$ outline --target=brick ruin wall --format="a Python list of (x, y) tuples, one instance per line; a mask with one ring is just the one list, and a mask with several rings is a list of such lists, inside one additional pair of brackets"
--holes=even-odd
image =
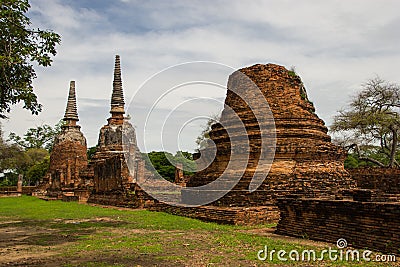
[(87, 201), (88, 203), (92, 203), (115, 206), (136, 208), (143, 207), (145, 201), (149, 199), (135, 183), (133, 183), (133, 178), (130, 174), (125, 161), (124, 155), (120, 153), (98, 161), (93, 165), (94, 173), (94, 188)]
[(123, 191), (114, 190), (94, 193), (91, 193), (87, 198), (87, 203), (91, 203), (96, 204), (114, 206), (118, 207), (135, 208), (147, 208), (153, 206), (157, 202), (136, 184), (132, 184), (131, 188), (129, 190)]
[(111, 191), (119, 191), (123, 192), (128, 185), (123, 183), (124, 179), (120, 179), (123, 177), (127, 177), (127, 183), (130, 178), (130, 176), (123, 167), (124, 160), (123, 155), (119, 154), (102, 160), (97, 162), (93, 167), (94, 175), (94, 189), (96, 193), (99, 193)]
[(277, 222), (279, 218), (279, 211), (275, 205), (252, 207), (246, 208), (236, 207), (219, 207), (211, 206), (189, 207), (178, 207), (160, 203), (155, 203), (148, 207), (148, 210), (166, 212), (171, 214), (193, 218), (209, 222), (213, 222), (222, 224), (241, 225), (256, 225)]
[[(25, 195), (31, 195), (33, 191), (38, 187), (34, 186), (22, 186), (22, 191), (21, 193)], [(0, 193), (15, 192), (17, 192), (17, 186), (2, 186), (4, 187), (0, 187)]]
[[(87, 200), (88, 203), (136, 208), (144, 206), (147, 202), (153, 200), (137, 186), (136, 180), (144, 175), (144, 162), (141, 157), (139, 149), (136, 143), (136, 137), (134, 129), (130, 123), (126, 121), (122, 124), (112, 124), (112, 117), (107, 124), (100, 129), (98, 148), (90, 164), (91, 173), (93, 181), (93, 190)], [(132, 166), (128, 168), (127, 162)]]
[(345, 238), (349, 245), (356, 248), (367, 249), (374, 251), (380, 251), (386, 253), (400, 254), (400, 202), (366, 202), (347, 200), (332, 200), (289, 198), (281, 198), (276, 201), (280, 211), (280, 218), (276, 232), (278, 234), (324, 241), (335, 243), (340, 238)]
[(70, 186), (75, 187), (80, 183), (79, 172), (87, 166), (87, 161), (86, 146), (84, 146), (78, 142), (69, 141), (65, 141), (55, 146), (51, 154), (51, 162), (49, 170), (51, 174), (52, 178), (52, 182), (59, 179), (60, 186)]
[(400, 169), (376, 168), (357, 168), (355, 169), (348, 169), (348, 171), (354, 180), (356, 181), (359, 188), (379, 190), (387, 194), (400, 194)]
[(65, 190), (70, 191), (78, 187), (82, 182), (80, 176), (80, 172), (87, 167), (88, 163), (87, 156), (87, 150), (86, 139), (80, 130), (80, 126), (67, 124), (63, 126), (60, 134), (55, 138), (53, 148), (50, 157), (50, 164), (49, 169), (43, 183), (39, 188), (47, 191), (46, 195), (50, 197), (62, 198), (62, 195)]

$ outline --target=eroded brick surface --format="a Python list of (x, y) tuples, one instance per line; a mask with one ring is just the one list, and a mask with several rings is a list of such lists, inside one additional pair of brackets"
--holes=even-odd
[[(233, 109), (234, 113), (225, 108), (220, 119), (220, 123), (213, 126), (209, 136), (216, 144), (216, 159), (209, 167), (193, 176), (188, 184), (189, 187), (205, 185), (219, 178), (225, 170), (229, 163), (233, 165), (230, 173), (238, 173), (242, 171), (242, 167), (235, 168), (248, 158), (232, 157), (230, 148), (241, 149), (249, 139), (248, 163), (238, 184), (225, 196), (212, 205), (231, 206), (256, 206), (274, 200), (276, 197), (294, 193), (312, 196), (331, 194), (340, 189), (354, 187), (355, 183), (344, 168), (345, 151), (331, 143), (331, 139), (323, 122), (315, 113), (314, 105), (308, 100), (304, 86), (299, 77), (280, 66), (272, 64), (262, 65), (258, 64), (239, 70), (249, 78), (244, 78), (241, 74), (235, 73), (230, 76), (228, 83), (228, 90), (225, 104)], [(268, 168), (259, 164), (264, 156), (261, 152), (261, 137), (271, 134), (270, 128), (272, 124), (268, 119), (263, 122), (268, 127), (261, 127), (256, 118), (258, 114), (267, 113), (262, 106), (262, 101), (267, 101), (272, 112), (276, 130), (276, 148), (274, 160), (268, 175), (260, 187), (253, 194), (248, 191), (249, 185), (257, 167), (262, 170), (254, 177), (263, 179), (267, 174)], [(264, 98), (260, 98), (247, 92), (252, 80), (262, 93)], [(191, 190), (183, 191), (183, 197), (190, 198)], [(247, 131), (237, 134), (236, 129), (244, 126)], [(206, 150), (201, 152), (206, 155), (214, 153)], [(247, 99), (241, 98), (237, 95), (244, 95)], [(237, 114), (241, 120), (234, 119)], [(224, 179), (230, 179), (228, 174)]]
[(348, 170), (353, 179), (357, 181), (358, 187), (366, 189), (372, 189), (379, 190), (385, 193), (390, 194), (400, 194), (400, 170), (392, 168), (358, 168), (354, 169), (350, 169)]
[(85, 138), (80, 130), (79, 126), (64, 126), (61, 133), (56, 137), (50, 159), (50, 163), (49, 172), (51, 176), (51, 189), (55, 190), (65, 187), (77, 188), (81, 181), (79, 176), (81, 170), (87, 166), (87, 147)]
[(341, 238), (345, 238), (350, 246), (363, 249), (367, 248), (374, 251), (379, 251), (390, 253), (399, 254), (400, 240), (400, 202), (387, 203), (383, 202), (366, 202), (343, 200), (300, 199), (288, 198), (281, 198), (277, 202), (280, 212), (280, 220), (278, 224), (276, 232), (279, 234), (325, 241), (334, 243)]
[(111, 117), (107, 120), (109, 122), (101, 128), (96, 151), (91, 161), (88, 170), (85, 172), (87, 183), (92, 189), (92, 192), (88, 199), (88, 202), (95, 203), (119, 206), (141, 206), (143, 201), (137, 192), (135, 184), (137, 180), (143, 176), (143, 165), (141, 155), (137, 144), (135, 131), (132, 125), (124, 115), (124, 103), (119, 56), (116, 56), (114, 74), (113, 88), (111, 102)]

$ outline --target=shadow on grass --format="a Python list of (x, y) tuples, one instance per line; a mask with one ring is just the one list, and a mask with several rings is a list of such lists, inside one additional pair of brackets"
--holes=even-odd
[(0, 248), (23, 245), (53, 246), (78, 241), (83, 236), (88, 236), (95, 233), (98, 228), (117, 227), (122, 227), (127, 223), (120, 221), (101, 221), (97, 220), (89, 221), (77, 221), (79, 220), (62, 221), (56, 222), (52, 220), (19, 220), (21, 221), (7, 222), (0, 224)]
[(103, 253), (99, 254), (87, 254), (83, 257), (78, 258), (74, 258), (67, 260), (60, 265), (65, 267), (80, 266), (91, 267), (122, 266), (185, 266), (181, 259), (169, 258), (161, 258), (158, 256), (146, 254), (141, 254), (131, 255), (127, 253)]

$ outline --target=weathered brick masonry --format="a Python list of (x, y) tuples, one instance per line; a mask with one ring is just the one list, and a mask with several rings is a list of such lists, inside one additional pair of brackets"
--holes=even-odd
[(86, 167), (88, 163), (87, 158), (87, 148), (86, 139), (80, 130), (80, 126), (76, 124), (79, 121), (76, 104), (75, 82), (71, 80), (67, 105), (64, 117), (65, 125), (62, 126), (61, 133), (55, 138), (52, 151), (50, 157), (50, 164), (47, 176), (43, 184), (46, 185), (42, 188), (47, 188), (47, 195), (53, 197), (62, 198), (63, 191), (69, 191), (75, 189), (81, 184), (80, 171)]
[(279, 220), (279, 209), (274, 205), (263, 206), (243, 208), (244, 207), (223, 207), (211, 206), (189, 207), (178, 207), (160, 203), (156, 203), (148, 207), (149, 210), (160, 211), (166, 212), (172, 214), (199, 219), (205, 221), (214, 222), (223, 224), (242, 225), (255, 225), (275, 222)]
[(335, 242), (340, 238), (345, 238), (350, 246), (362, 249), (367, 248), (374, 251), (380, 251), (388, 253), (400, 254), (400, 202), (366, 202), (347, 200), (333, 200), (311, 199), (289, 198), (284, 198), (276, 200), (280, 211), (280, 220), (277, 227), (276, 233), (284, 235), (306, 238), (331, 242)]
[(359, 188), (370, 189), (376, 189), (388, 194), (400, 194), (400, 169), (386, 168), (358, 168), (354, 169), (350, 169), (348, 170), (353, 179), (356, 181)]
[(126, 117), (124, 117), (125, 112), (124, 107), (124, 99), (122, 85), (120, 62), (120, 57), (117, 55), (115, 59), (115, 64), (113, 86), (111, 101), (111, 116), (108, 120), (108, 123), (101, 128), (96, 151), (90, 163), (91, 175), (93, 175), (93, 180), (92, 185), (93, 189), (88, 199), (88, 203), (95, 203), (108, 205), (134, 207), (142, 206), (145, 200), (141, 198), (144, 195), (139, 193), (140, 189), (135, 186), (136, 180), (140, 177), (144, 175), (141, 161), (142, 161), (139, 149), (137, 146), (135, 130)]
[[(313, 104), (308, 100), (305, 88), (299, 76), (281, 66), (270, 64), (264, 65), (258, 64), (247, 68), (241, 69), (230, 76), (228, 83), (228, 90), (225, 104), (231, 108), (235, 114), (226, 109), (222, 113), (220, 122), (212, 126), (210, 137), (216, 144), (216, 158), (209, 167), (195, 174), (187, 184), (188, 188), (182, 191), (183, 197), (189, 198), (192, 191), (190, 187), (201, 186), (209, 183), (219, 178), (225, 170), (229, 162), (232, 166), (235, 174), (235, 165), (239, 166), (244, 159), (238, 158), (237, 161), (231, 159), (231, 138), (244, 141), (235, 146), (245, 145), (245, 140), (249, 139), (249, 162), (238, 184), (226, 196), (211, 204), (218, 206), (261, 206), (272, 201), (277, 197), (293, 193), (312, 196), (333, 194), (340, 189), (355, 188), (355, 183), (344, 168), (345, 151), (331, 143), (331, 138), (327, 133), (328, 129), (316, 114)], [(276, 147), (275, 156), (270, 170), (267, 177), (267, 166), (260, 166), (259, 162), (265, 156), (261, 154), (261, 137), (263, 133), (255, 114), (268, 114), (267, 110), (263, 109), (262, 101), (267, 101), (272, 112), (276, 130)], [(266, 178), (261, 186), (253, 193), (248, 192), (249, 185), (257, 167), (266, 170), (256, 174), (261, 178)], [(262, 93), (261, 98), (249, 91), (249, 77)], [(246, 130), (242, 136), (236, 136), (236, 130), (243, 124)], [(200, 153), (206, 155), (213, 154), (206, 149)], [(268, 130), (271, 124), (266, 119), (265, 123)], [(237, 167), (236, 172), (240, 173), (243, 167)], [(247, 102), (238, 95), (248, 97)], [(236, 115), (240, 117), (240, 121), (233, 119)], [(250, 108), (249, 102), (253, 103)], [(228, 132), (233, 133), (230, 137)]]
[[(323, 121), (315, 113), (314, 105), (308, 99), (303, 83), (296, 74), (274, 64), (256, 65), (239, 70), (230, 76), (225, 104), (231, 108), (234, 113), (224, 109), (220, 122), (212, 126), (210, 137), (216, 145), (216, 151), (207, 148), (200, 152), (202, 156), (210, 157), (216, 152), (216, 158), (209, 167), (197, 173), (188, 181), (182, 178), (182, 171), (177, 171), (177, 183), (181, 185), (187, 184), (188, 188), (182, 190), (182, 198), (196, 192), (192, 187), (205, 185), (219, 178), (230, 162), (232, 173), (243, 173), (237, 185), (222, 198), (206, 206), (194, 207), (177, 207), (157, 202), (138, 186), (137, 181), (148, 178), (136, 142), (135, 130), (125, 116), (124, 103), (119, 56), (116, 56), (110, 116), (106, 125), (101, 128), (96, 152), (87, 167), (85, 139), (76, 123), (78, 119), (76, 109), (75, 88), (72, 82), (64, 119), (66, 123), (61, 134), (57, 137), (52, 154), (48, 179), (45, 184), (49, 196), (61, 197), (66, 201), (86, 201), (99, 204), (129, 207), (141, 207), (214, 222), (234, 224), (256, 224), (279, 220), (279, 211), (282, 212), (276, 233), (334, 242), (339, 238), (345, 238), (353, 246), (398, 253), (400, 233), (399, 215), (399, 203), (377, 201), (399, 201), (399, 172), (351, 170), (351, 174), (361, 187), (375, 190), (354, 190), (356, 184), (344, 167), (345, 152), (332, 144)], [(268, 166), (261, 164), (266, 156), (261, 151), (262, 137), (271, 136), (272, 123), (276, 128), (276, 149), (269, 173)], [(255, 192), (249, 192), (249, 184), (257, 170), (258, 178), (267, 178)], [(266, 114), (262, 101), (268, 101), (274, 120), (268, 117), (260, 122), (256, 118), (256, 114)], [(244, 148), (248, 139), (249, 158), (241, 158), (240, 153), (233, 157), (231, 151)], [(262, 94), (261, 98), (248, 90), (253, 82)], [(236, 129), (244, 125), (245, 131), (238, 135), (228, 136)], [(240, 162), (249, 160), (242, 170)], [(159, 186), (155, 180), (153, 187)], [(247, 100), (252, 103), (250, 109)], [(303, 199), (310, 196), (315, 199)], [(239, 98), (240, 94), (247, 99)]]

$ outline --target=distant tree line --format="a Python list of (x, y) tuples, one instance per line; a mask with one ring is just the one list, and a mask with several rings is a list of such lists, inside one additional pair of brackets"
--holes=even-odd
[(63, 122), (61, 121), (53, 127), (46, 124), (33, 128), (28, 129), (26, 133), (21, 137), (14, 133), (10, 133), (8, 140), (5, 140), (0, 126), (0, 185), (16, 185), (18, 174), (22, 174), (24, 177), (24, 185), (33, 185), (37, 184), (39, 180), (43, 178), (49, 168), (50, 154), (55, 136), (60, 132)]
[(175, 178), (175, 167), (177, 163), (182, 163), (184, 171), (184, 175), (192, 175), (196, 170), (196, 165), (194, 161), (191, 153), (187, 152), (179, 151), (174, 155), (172, 153), (161, 151), (153, 151), (149, 153), (142, 153), (143, 157), (145, 160), (145, 168), (152, 172), (157, 171), (159, 175), (160, 175), (165, 179), (171, 182), (173, 182)]

